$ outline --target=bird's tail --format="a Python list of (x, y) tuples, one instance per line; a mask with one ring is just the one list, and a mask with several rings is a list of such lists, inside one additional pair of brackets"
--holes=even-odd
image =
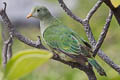
[(88, 58), (89, 65), (90, 63), (97, 71), (101, 76), (107, 76), (104, 70), (97, 62), (95, 62), (97, 61), (92, 58)]

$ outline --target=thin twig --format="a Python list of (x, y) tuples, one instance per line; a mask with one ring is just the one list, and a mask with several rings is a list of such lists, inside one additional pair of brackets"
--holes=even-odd
[[(64, 8), (62, 9), (65, 10), (66, 13), (72, 18), (82, 24), (83, 24), (84, 28), (85, 31), (89, 41), (90, 41), (91, 44), (93, 48), (95, 47), (96, 43), (96, 41), (94, 37), (91, 29), (89, 24), (88, 20), (84, 19), (82, 22), (82, 23), (78, 20), (76, 19), (80, 19), (72, 13), (71, 15), (71, 11), (67, 8), (63, 6), (67, 6), (66, 5), (63, 1), (64, 0), (58, 0), (60, 4), (61, 5), (65, 5), (60, 7)], [(99, 50), (98, 52), (98, 56), (102, 59), (110, 66), (115, 70), (120, 73), (120, 67), (111, 60), (103, 51)], [(99, 5), (99, 7), (100, 7), (100, 6)], [(97, 6), (97, 8), (98, 8), (98, 7)], [(70, 13), (69, 14), (69, 12), (70, 12)], [(94, 14), (94, 13), (93, 12), (93, 14)], [(76, 17), (73, 17), (74, 16)]]
[(8, 50), (8, 46), (11, 42), (12, 38), (11, 37), (6, 41), (4, 41), (3, 45), (2, 56), (2, 60), (3, 60), (2, 62), (4, 69), (7, 63), (7, 59), (8, 60), (7, 56), (8, 52), (7, 54)]
[(7, 61), (7, 56), (8, 44), (4, 43), (3, 43), (2, 56), (2, 66), (5, 68)]
[(88, 13), (86, 17), (86, 21), (87, 19), (89, 21), (92, 16), (93, 16), (96, 11), (101, 5), (103, 2), (102, 0), (98, 0), (96, 4), (94, 6)]
[(7, 2), (3, 2), (4, 6), (4, 11), (6, 11), (7, 4), (5, 3)]
[(97, 43), (96, 42), (95, 48), (93, 54), (94, 52), (93, 56), (95, 57), (97, 53), (103, 42), (106, 36), (111, 22), (113, 14), (114, 13), (110, 10), (108, 17), (106, 20), (106, 23), (104, 27), (102, 32), (101, 33)]
[(120, 66), (114, 63), (102, 50), (99, 50), (98, 53), (99, 57), (104, 61), (111, 67), (120, 74)]
[(69, 16), (70, 16), (75, 20), (81, 23), (82, 25), (83, 20), (80, 18), (74, 15), (70, 9), (64, 4), (63, 0), (58, 0), (61, 6)]
[(8, 49), (7, 54), (8, 60), (10, 60), (12, 56), (12, 48), (13, 42), (12, 40), (10, 44), (8, 44)]

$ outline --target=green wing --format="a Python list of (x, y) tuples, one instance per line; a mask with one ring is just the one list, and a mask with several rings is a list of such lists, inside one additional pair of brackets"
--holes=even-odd
[(76, 37), (72, 35), (72, 32), (64, 32), (64, 34), (63, 32), (61, 36), (60, 34), (60, 40), (58, 44), (60, 49), (67, 52), (74, 53), (80, 53), (81, 51), (80, 44)]
[(82, 53), (82, 54), (87, 56), (88, 55), (89, 55), (88, 51), (81, 47), (83, 46), (81, 44), (82, 40), (81, 42), (76, 34), (75, 36), (75, 32), (73, 32), (70, 28), (66, 27), (63, 25), (54, 25), (53, 27), (53, 25), (49, 27), (44, 31), (44, 38), (48, 45), (52, 48), (57, 48), (65, 52), (74, 54), (78, 54)]

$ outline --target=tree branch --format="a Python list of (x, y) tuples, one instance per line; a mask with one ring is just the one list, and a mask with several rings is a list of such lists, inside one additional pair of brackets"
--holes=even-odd
[(103, 2), (102, 0), (98, 0), (96, 4), (94, 6), (88, 13), (86, 17), (86, 21), (87, 19), (89, 22), (90, 19), (97, 10), (101, 5)]
[(58, 0), (58, 1), (63, 9), (65, 10), (65, 12), (75, 20), (82, 24), (83, 20), (80, 18), (74, 15), (70, 9), (68, 9), (68, 7), (64, 4), (63, 0)]
[[(2, 55), (2, 60), (3, 58), (2, 64), (4, 68), (7, 62), (7, 60), (9, 60), (12, 56), (12, 38), (13, 38), (11, 33), (7, 28), (7, 26), (5, 22), (4, 24), (4, 28), (2, 29), (4, 29), (2, 33), (3, 44)], [(6, 12), (6, 7), (7, 5), (4, 1), (3, 5), (4, 3), (4, 9), (0, 10), (2, 11), (0, 14), (2, 14), (5, 10)], [(5, 31), (6, 30), (8, 31)], [(8, 33), (7, 34), (7, 32), (8, 32)], [(6, 40), (6, 38), (7, 38), (7, 39)]]
[[(65, 10), (66, 13), (72, 18), (80, 23), (84, 26), (84, 29), (88, 38), (88, 39), (90, 42), (93, 48), (95, 47), (96, 43), (96, 41), (94, 37), (91, 29), (89, 23), (89, 21), (85, 19), (83, 20), (80, 19), (80, 21), (79, 21), (79, 17), (75, 16), (67, 7), (65, 3), (64, 4), (63, 0), (58, 0), (60, 4), (61, 5), (65, 5), (60, 7), (64, 8), (62, 9)], [(102, 59), (110, 66), (115, 70), (120, 73), (120, 67), (116, 64), (106, 55), (105, 54), (103, 51), (99, 50), (98, 52), (98, 56)], [(91, 9), (95, 9), (93, 10), (89, 11), (91, 12), (92, 11), (98, 10), (95, 8), (99, 8), (101, 6), (96, 7)], [(93, 15), (94, 13), (94, 12), (91, 14)], [(102, 0), (102, 2), (103, 2), (103, 1)], [(72, 14), (71, 15), (71, 13), (72, 13)], [(73, 16), (74, 16), (74, 17), (73, 18)]]
[(111, 22), (113, 14), (114, 13), (110, 10), (108, 17), (106, 20), (106, 23), (103, 29), (103, 31), (102, 31), (97, 43), (96, 42), (95, 48), (93, 54), (94, 52), (93, 56), (95, 57), (97, 53), (103, 42), (106, 36)]

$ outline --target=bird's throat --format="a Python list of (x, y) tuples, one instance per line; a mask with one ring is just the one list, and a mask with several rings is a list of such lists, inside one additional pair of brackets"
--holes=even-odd
[(51, 16), (51, 17), (43, 19), (44, 20), (40, 20), (40, 31), (42, 35), (43, 33), (47, 27), (49, 27), (52, 23), (53, 22), (55, 21), (55, 18)]

